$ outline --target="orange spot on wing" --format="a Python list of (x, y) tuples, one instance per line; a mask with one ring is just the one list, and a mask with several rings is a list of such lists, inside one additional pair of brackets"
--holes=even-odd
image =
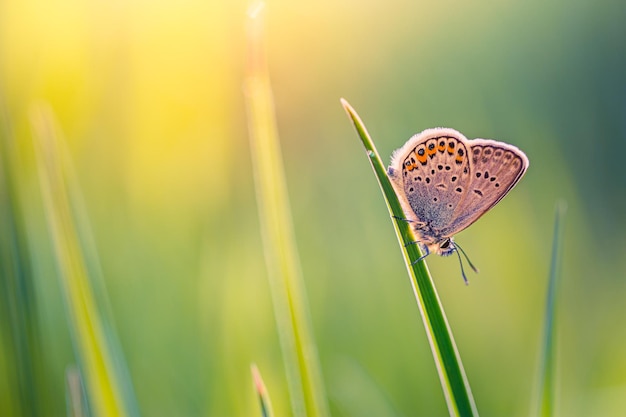
[(423, 155), (420, 156), (418, 153), (415, 154), (418, 161), (423, 164), (426, 163), (428, 155), (424, 152)]
[(457, 155), (455, 159), (456, 162), (458, 163), (462, 163), (463, 161), (463, 157), (458, 155)]
[(412, 171), (417, 168), (417, 165), (413, 162), (416, 155), (414, 153), (410, 155), (409, 156), (405, 161), (404, 164), (405, 167), (408, 171)]

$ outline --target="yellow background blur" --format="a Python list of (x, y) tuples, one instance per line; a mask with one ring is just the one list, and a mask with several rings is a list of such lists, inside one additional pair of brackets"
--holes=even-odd
[[(355, 133), (338, 101), (343, 96), (359, 111), (385, 159), (414, 133), (436, 125), (456, 128), (467, 136), (504, 140), (525, 150), (532, 164), (524, 180), (492, 212), (457, 237), (481, 272), (464, 287), (456, 259), (428, 258), (480, 411), (483, 416), (529, 415), (535, 381), (551, 246), (554, 205), (561, 196), (568, 202), (559, 311), (560, 409), (567, 416), (618, 416), (626, 414), (626, 108), (626, 5), (619, 1), (387, 1), (270, 1), (266, 6), (269, 61), (293, 217), (323, 374), (333, 415), (446, 415), (446, 408), (421, 321), (384, 203)], [(42, 99), (53, 107), (71, 152), (93, 230), (118, 331), (142, 413), (146, 416), (259, 416), (248, 367), (256, 361), (265, 378), (278, 416), (290, 414), (287, 391), (262, 253), (253, 184), (243, 94), (246, 1), (3, 0), (0, 4), (0, 94), (20, 146), (29, 149), (32, 138), (27, 116), (31, 104)], [(48, 386), (47, 415), (64, 415), (64, 369), (74, 361), (38, 194), (33, 162), (25, 158), (23, 191), (33, 205), (26, 208), (35, 268)]]

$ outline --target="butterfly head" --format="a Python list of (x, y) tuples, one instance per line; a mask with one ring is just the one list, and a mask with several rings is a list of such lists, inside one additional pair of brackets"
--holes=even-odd
[(478, 269), (474, 266), (461, 246), (454, 242), (453, 237), (443, 237), (443, 238), (427, 242), (419, 241), (413, 242), (418, 244), (424, 254), (417, 260), (414, 263), (418, 262), (430, 254), (434, 253), (440, 256), (448, 256), (456, 252), (460, 262), (462, 277), (467, 285), (469, 282), (465, 274), (462, 261), (459, 252), (461, 252), (465, 257), (470, 266), (474, 272), (478, 273)]
[(430, 245), (429, 250), (430, 251), (440, 256), (448, 256), (452, 254), (457, 249), (452, 237), (444, 238)]

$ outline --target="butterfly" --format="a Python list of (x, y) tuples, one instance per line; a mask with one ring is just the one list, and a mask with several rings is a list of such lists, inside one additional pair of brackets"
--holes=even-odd
[(426, 130), (411, 137), (406, 144), (393, 153), (388, 173), (406, 217), (417, 240), (411, 243), (418, 244), (424, 255), (418, 261), (433, 253), (446, 257), (457, 251), (464, 280), (468, 283), (457, 248), (461, 250), (472, 268), (477, 271), (461, 247), (453, 241), (453, 236), (471, 225), (500, 201), (519, 181), (528, 169), (529, 161), (524, 152), (512, 145), (494, 140), (478, 139), (469, 140), (458, 131), (448, 128), (435, 128)]

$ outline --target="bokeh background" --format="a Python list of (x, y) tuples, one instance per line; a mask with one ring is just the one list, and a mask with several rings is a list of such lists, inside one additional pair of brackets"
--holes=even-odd
[[(435, 367), (384, 202), (361, 146), (338, 100), (344, 96), (358, 110), (385, 159), (414, 133), (436, 125), (456, 128), (467, 136), (503, 140), (524, 149), (532, 163), (526, 177), (499, 206), (457, 237), (481, 271), (464, 286), (456, 259), (431, 257), (428, 261), (453, 330), (478, 407), (483, 416), (521, 416), (530, 414), (538, 360), (555, 206), (559, 198), (567, 200), (562, 282), (559, 295), (559, 403), (562, 416), (623, 416), (626, 412), (626, 29), (626, 4), (621, 1), (353, 1), (275, 1), (266, 4), (268, 54), (291, 205), (313, 326), (332, 414), (337, 417), (363, 415), (430, 416), (447, 414)], [(259, 416), (248, 365), (256, 361), (269, 387), (277, 416), (291, 413), (261, 246), (242, 87), (245, 70), (245, 1), (3, 0), (0, 4), (0, 92), (11, 128), (25, 157), (17, 162), (24, 174), (19, 187), (32, 259), (43, 353), (42, 406), (48, 416), (65, 415), (64, 371), (74, 359), (50, 242), (39, 200), (28, 115), (32, 103), (42, 99), (52, 106), (67, 140), (89, 216), (119, 336), (142, 412), (146, 416)], [(11, 411), (13, 378), (9, 356), (0, 354), (1, 408)]]

